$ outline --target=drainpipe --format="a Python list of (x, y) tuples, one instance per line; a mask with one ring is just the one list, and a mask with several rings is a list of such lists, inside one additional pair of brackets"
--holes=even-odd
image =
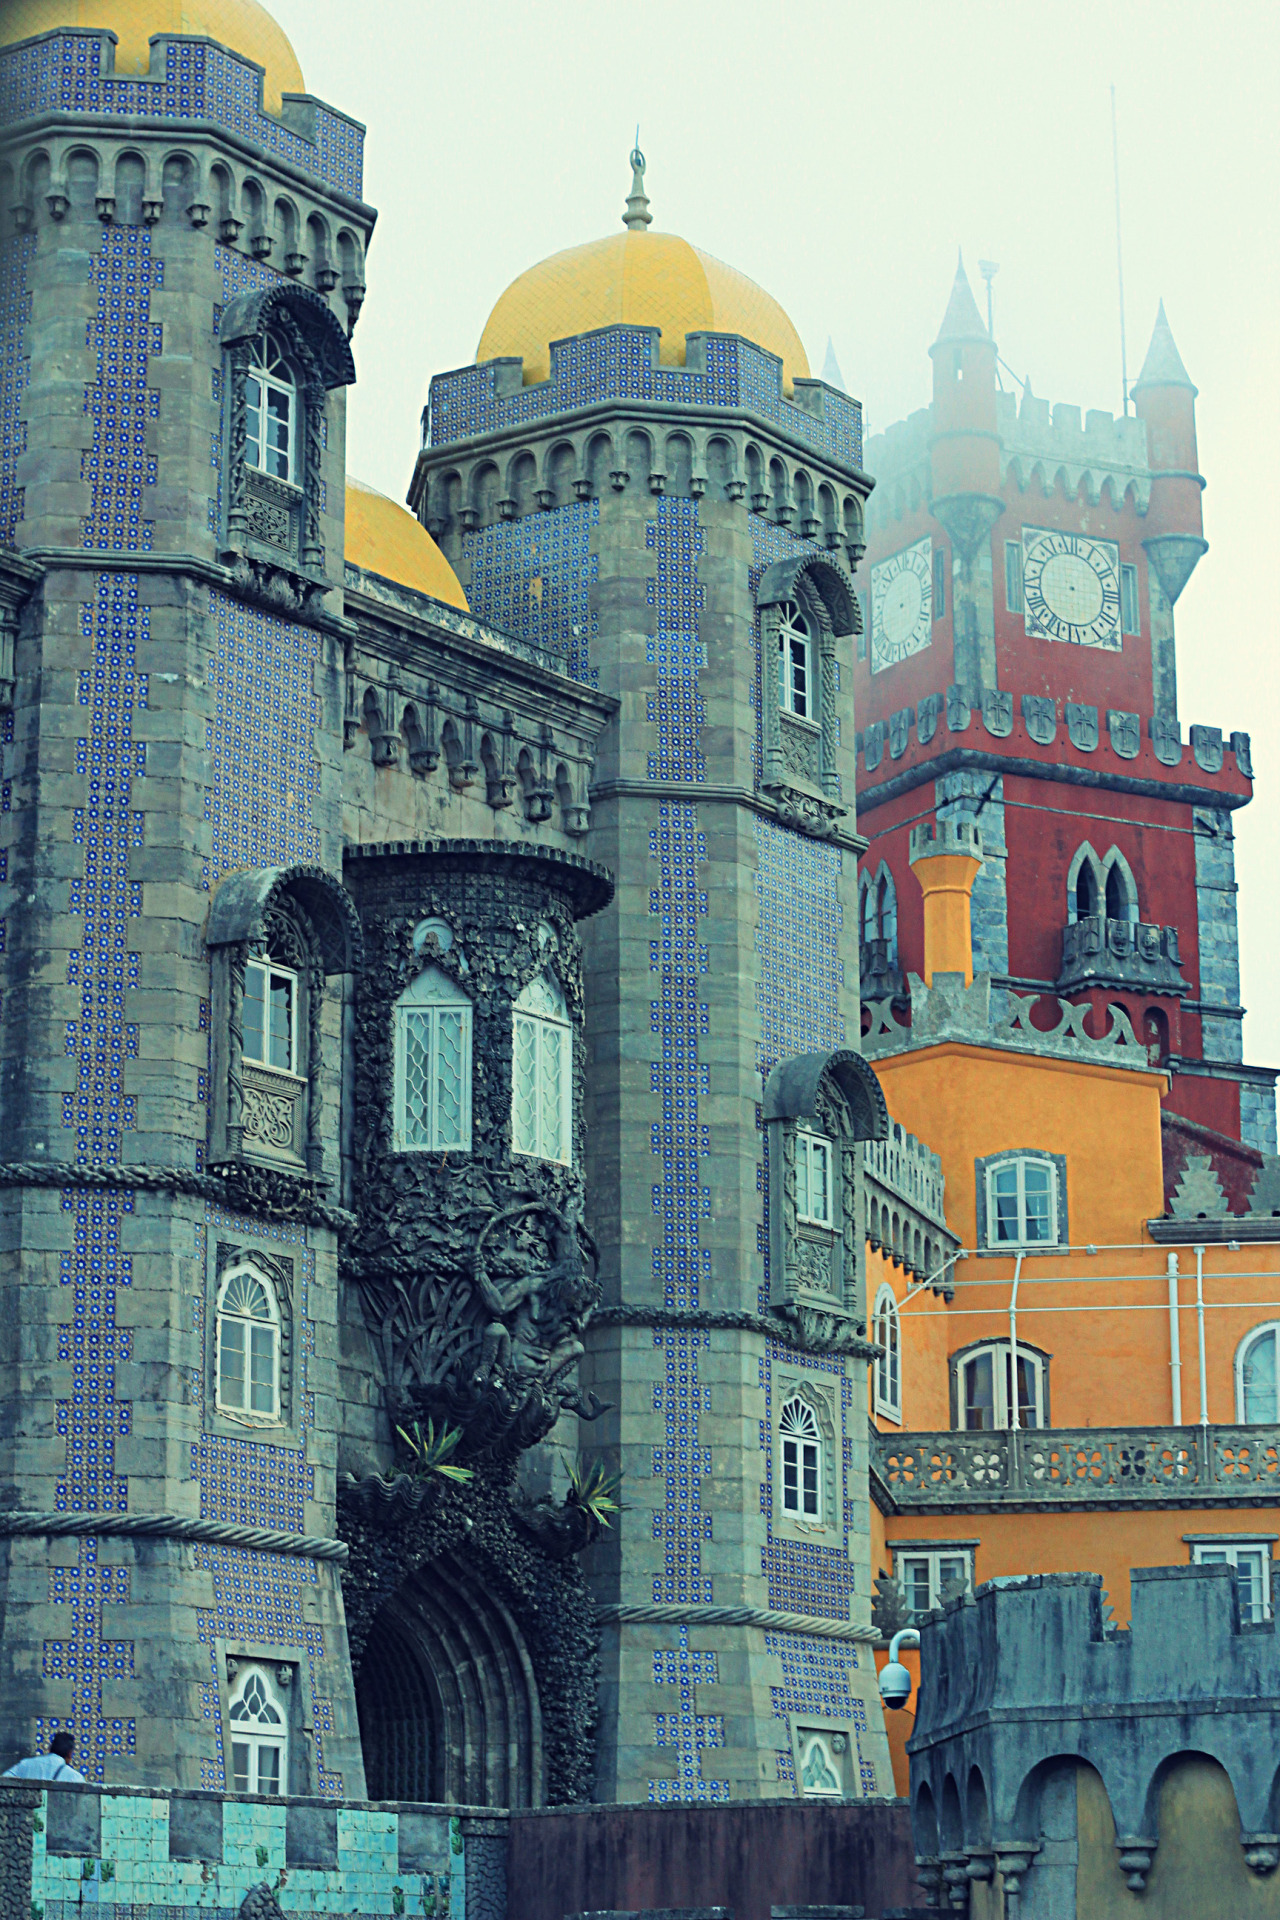
[(1170, 1359), (1172, 1402), (1172, 1422), (1175, 1427), (1182, 1425), (1182, 1392), (1178, 1284), (1178, 1254), (1172, 1250), (1167, 1257)]
[(1023, 1253), (1019, 1252), (1016, 1257), (1009, 1309), (1009, 1324), (1010, 1368), (1008, 1425), (1011, 1430), (1017, 1430), (1019, 1426), (1017, 1369), (1017, 1325), (1016, 1312)]
[(1200, 1387), (1200, 1422), (1202, 1429), (1207, 1429), (1209, 1423), (1207, 1400), (1207, 1380), (1205, 1334), (1205, 1314), (1203, 1294), (1203, 1262), (1204, 1248), (1198, 1245), (1195, 1250), (1196, 1256), (1196, 1287), (1198, 1338), (1198, 1352)]

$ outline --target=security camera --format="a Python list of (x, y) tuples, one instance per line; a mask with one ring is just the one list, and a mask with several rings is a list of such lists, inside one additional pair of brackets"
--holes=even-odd
[(899, 1709), (905, 1706), (910, 1697), (913, 1683), (910, 1672), (899, 1660), (900, 1648), (905, 1644), (918, 1647), (920, 1643), (919, 1631), (913, 1628), (904, 1628), (895, 1633), (890, 1644), (888, 1662), (879, 1674), (879, 1686), (883, 1703), (888, 1709)]
[(880, 1671), (879, 1686), (882, 1699), (886, 1708), (897, 1709), (905, 1706), (910, 1697), (912, 1689), (912, 1678), (907, 1668), (898, 1661), (891, 1661)]

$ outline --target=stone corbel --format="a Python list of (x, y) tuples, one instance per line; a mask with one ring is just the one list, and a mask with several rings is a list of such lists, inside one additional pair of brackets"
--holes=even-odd
[(296, 279), (302, 277), (309, 257), (303, 252), (297, 250), (285, 253), (284, 270), (289, 277)]
[[(491, 767), (486, 761), (486, 802), (496, 811), (510, 807), (518, 781), (512, 765), (514, 733), (514, 716), (512, 711), (503, 709), (501, 730), (497, 733), (498, 759)], [(493, 743), (494, 736), (491, 731), (487, 738)]]
[(631, 477), (628, 469), (623, 467), (610, 470), (610, 479), (614, 492), (622, 492), (629, 483)]
[(253, 257), (261, 262), (269, 259), (274, 247), (274, 236), (263, 231), (259, 230), (252, 235), (250, 241), (250, 251)]
[(366, 287), (364, 281), (351, 281), (343, 284), (342, 291), (348, 314), (348, 333), (353, 331), (366, 296)]
[(422, 739), (418, 745), (411, 747), (409, 759), (411, 770), (417, 775), (425, 775), (435, 770), (439, 760), (440, 750), (437, 722), (439, 689), (435, 682), (428, 682), (424, 699), (421, 703), (422, 717)]
[(116, 198), (114, 194), (100, 193), (95, 196), (95, 215), (103, 225), (110, 225), (114, 222), (116, 207)]
[(1240, 1840), (1247, 1866), (1256, 1874), (1263, 1876), (1272, 1873), (1280, 1863), (1280, 1834), (1271, 1832), (1251, 1832), (1241, 1831)]
[(746, 491), (746, 482), (739, 478), (732, 478), (725, 483), (725, 491), (729, 500), (734, 503), (739, 503), (744, 499)]
[(994, 1852), (996, 1869), (1004, 1881), (1005, 1920), (1019, 1920), (1021, 1885), (1022, 1879), (1040, 1849), (1040, 1842), (1010, 1842), (995, 1842)]
[(1115, 1844), (1119, 1857), (1119, 1865), (1126, 1878), (1126, 1884), (1132, 1891), (1140, 1893), (1144, 1890), (1153, 1862), (1157, 1844), (1155, 1839), (1139, 1836), (1129, 1835), (1117, 1837)]

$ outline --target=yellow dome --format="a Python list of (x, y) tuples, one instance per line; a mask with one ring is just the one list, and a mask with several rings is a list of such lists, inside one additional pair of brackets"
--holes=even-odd
[(116, 71), (121, 74), (147, 74), (150, 69), (149, 37), (159, 33), (205, 35), (265, 68), (264, 102), (269, 111), (280, 112), (282, 92), (305, 92), (305, 83), (296, 56), (284, 32), (256, 0), (4, 0), (0, 10), (0, 45), (6, 45), (59, 28), (110, 29), (117, 34)]
[(346, 482), (345, 554), (351, 564), (468, 612), (468, 601), (454, 571), (432, 537), (409, 512), (389, 498), (348, 475)]
[(529, 269), (511, 284), (492, 310), (477, 348), (477, 360), (521, 356), (527, 385), (550, 377), (550, 342), (617, 323), (661, 327), (659, 357), (662, 365), (685, 365), (685, 334), (698, 331), (737, 333), (782, 358), (784, 389), (789, 393), (795, 378), (809, 376), (808, 362), (799, 335), (778, 302), (751, 280), (675, 235), (631, 229), (558, 253)]

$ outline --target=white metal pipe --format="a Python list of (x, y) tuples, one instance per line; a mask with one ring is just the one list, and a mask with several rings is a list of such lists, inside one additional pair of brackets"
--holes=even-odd
[(1200, 1381), (1200, 1424), (1206, 1429), (1209, 1423), (1208, 1411), (1205, 1324), (1205, 1305), (1203, 1295), (1203, 1246), (1197, 1246), (1195, 1250), (1197, 1271), (1196, 1275), (1199, 1377)]
[(1010, 1349), (1010, 1377), (1008, 1389), (1009, 1406), (1008, 1411), (1008, 1425), (1011, 1430), (1019, 1427), (1018, 1404), (1017, 1355), (1017, 1298), (1023, 1259), (1023, 1255), (1020, 1251), (1016, 1257), (1009, 1307)]
[(1179, 1269), (1177, 1251), (1171, 1251), (1167, 1257), (1167, 1268), (1169, 1299), (1169, 1327), (1172, 1411), (1172, 1422), (1174, 1426), (1182, 1425), (1182, 1366), (1180, 1349), (1179, 1300)]

